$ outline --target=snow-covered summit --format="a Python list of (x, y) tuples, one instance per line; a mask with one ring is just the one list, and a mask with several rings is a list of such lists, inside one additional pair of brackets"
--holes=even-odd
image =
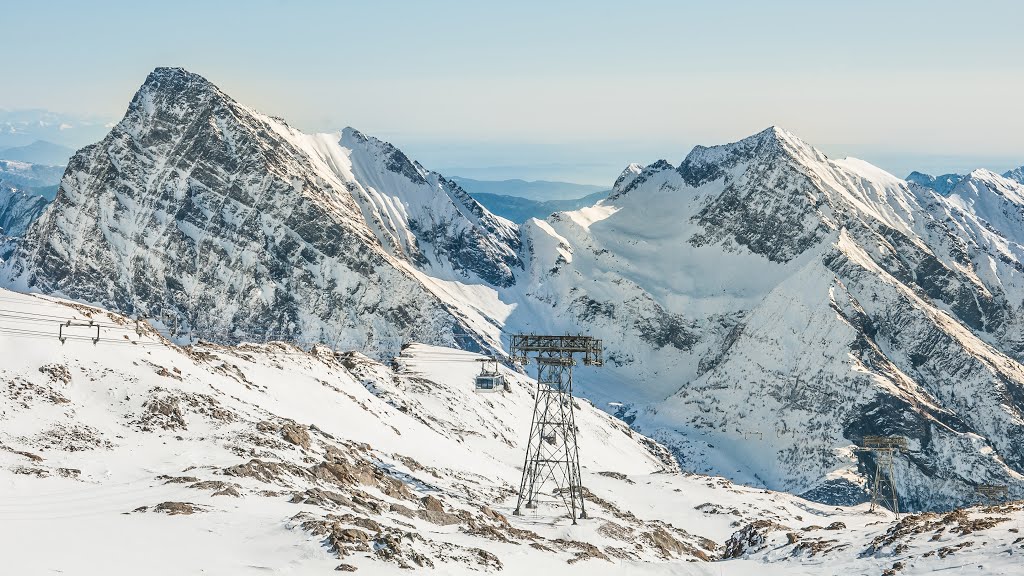
[(977, 171), (963, 190), (948, 197), (909, 183), (859, 159), (834, 160), (790, 134), (775, 127), (733, 144), (695, 148), (677, 170), (664, 164), (641, 170), (627, 189), (601, 206), (552, 216), (546, 225), (527, 228), (531, 246), (549, 246), (549, 260), (534, 263), (530, 295), (549, 304), (555, 316), (540, 325), (607, 333), (607, 383), (588, 388), (592, 397), (634, 406), (620, 411), (632, 424), (673, 446), (684, 468), (700, 471), (727, 471), (732, 477), (833, 502), (853, 501), (864, 496), (856, 480), (873, 471), (873, 460), (851, 449), (867, 434), (898, 434), (910, 438), (920, 456), (905, 463), (900, 488), (911, 506), (948, 507), (970, 498), (975, 483), (1004, 483), (1023, 491), (1024, 456), (1014, 440), (1024, 434), (1024, 404), (1002, 389), (1024, 390), (1019, 314), (1024, 295), (1019, 275), (1024, 259), (1014, 229), (1016, 191), (1011, 180)]
[(907, 181), (932, 189), (941, 194), (948, 194), (950, 190), (958, 184), (964, 177), (962, 174), (956, 174), (952, 173), (935, 176), (916, 171), (912, 171), (906, 178)]
[(352, 128), (345, 128), (338, 143), (349, 159), (350, 179), (358, 185), (352, 194), (383, 245), (392, 248), (417, 264), (446, 279), (454, 280), (469, 273), (495, 286), (507, 287), (515, 282), (514, 270), (523, 266), (518, 256), (519, 232), (514, 224), (490, 213), (456, 183), (435, 172), (428, 171), (391, 144), (366, 135)]
[(997, 174), (985, 169), (977, 169), (966, 175), (945, 194), (948, 207), (967, 218), (970, 222), (964, 221), (965, 225), (970, 226), (974, 235), (989, 237), (996, 233), (1003, 238), (1011, 240), (1015, 243), (1024, 244), (1024, 184)]
[(624, 192), (642, 171), (644, 167), (637, 163), (631, 163), (623, 170), (615, 181), (612, 188), (612, 194), (620, 194)]
[(678, 168), (687, 184), (695, 187), (723, 176), (725, 171), (741, 162), (748, 161), (754, 157), (772, 158), (784, 153), (795, 157), (808, 156), (819, 158), (823, 156), (794, 135), (776, 126), (772, 126), (756, 134), (733, 143), (708, 147), (698, 145), (687, 155)]
[(1024, 185), (1024, 166), (1022, 166), (1017, 168), (1010, 170), (1003, 174), (1003, 177), (1014, 180)]
[(101, 142), (80, 150), (70, 161), (56, 201), (31, 228), (3, 270), (9, 282), (22, 288), (65, 295), (133, 314), (174, 316), (184, 335), (230, 341), (261, 338), (268, 334), (392, 354), (408, 339), (467, 347), (498, 346), (494, 335), (481, 335), (474, 326), (487, 324), (474, 308), (459, 312), (447, 293), (452, 283), (479, 282), (508, 285), (519, 265), (517, 227), (488, 213), (456, 186), (415, 164), (391, 146), (349, 130), (342, 135), (304, 134), (281, 121), (240, 104), (203, 77), (179, 68), (157, 68), (137, 91), (124, 117)]
[(732, 143), (712, 146), (696, 145), (677, 167), (664, 160), (659, 160), (649, 165), (629, 164), (614, 183), (612, 197), (619, 197), (638, 187), (653, 176), (664, 171), (675, 170), (681, 175), (684, 183), (694, 188), (723, 177), (727, 172), (741, 163), (757, 158), (770, 161), (786, 154), (795, 160), (804, 159), (820, 161), (825, 159), (824, 155), (807, 144), (791, 133), (773, 125), (756, 134)]

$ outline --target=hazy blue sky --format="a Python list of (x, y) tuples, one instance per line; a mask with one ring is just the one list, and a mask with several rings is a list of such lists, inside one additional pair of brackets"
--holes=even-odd
[(730, 142), (776, 123), (831, 154), (860, 156), (902, 176), (910, 169), (963, 170), (979, 165), (1001, 170), (1024, 163), (1024, 1), (759, 1), (675, 2), (437, 1), (55, 2), (27, 1), (5, 2), (0, 11), (3, 20), (0, 109), (34, 108), (118, 118), (146, 74), (155, 66), (182, 66), (204, 75), (239, 100), (311, 132), (351, 126), (394, 142), (431, 167), (471, 177), (543, 177), (607, 183), (630, 161), (650, 162), (662, 156), (676, 164), (694, 144)]

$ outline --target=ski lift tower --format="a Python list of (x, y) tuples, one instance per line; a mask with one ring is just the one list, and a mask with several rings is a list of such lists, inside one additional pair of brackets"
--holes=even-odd
[(975, 489), (979, 496), (983, 497), (985, 505), (994, 505), (1002, 502), (1006, 500), (1008, 493), (1008, 487), (1005, 485), (979, 485), (975, 487)]
[(522, 334), (511, 336), (510, 357), (521, 365), (529, 364), (531, 354), (537, 365), (537, 388), (520, 489), (514, 515), (521, 515), (523, 504), (528, 508), (536, 508), (536, 498), (544, 484), (550, 480), (557, 484), (554, 493), (560, 496), (573, 521), (587, 518), (584, 505), (572, 392), (572, 370), (578, 354), (585, 365), (603, 366), (602, 340), (582, 335), (547, 336)]
[[(887, 500), (898, 521), (900, 515), (894, 460), (896, 454), (906, 452), (909, 444), (904, 436), (874, 436), (870, 435), (863, 438), (863, 446), (858, 450), (870, 453), (874, 456), (875, 464), (875, 471), (874, 480), (872, 484), (870, 512), (874, 512), (879, 505), (884, 505)], [(889, 491), (884, 490), (883, 485), (887, 480)]]

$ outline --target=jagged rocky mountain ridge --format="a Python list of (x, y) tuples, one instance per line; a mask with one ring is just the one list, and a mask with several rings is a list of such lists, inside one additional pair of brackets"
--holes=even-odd
[(836, 503), (861, 501), (874, 460), (852, 449), (867, 433), (909, 436), (914, 452), (900, 460), (900, 491), (910, 507), (946, 508), (970, 499), (977, 483), (1006, 483), (1015, 496), (1022, 490), (1021, 389), (1020, 185), (997, 175), (977, 170), (942, 195), (856, 160), (832, 160), (784, 130), (773, 128), (730, 145), (696, 148), (677, 166), (666, 161), (627, 167), (605, 202), (518, 226), (492, 215), (449, 180), (425, 169), (388, 144), (349, 129), (338, 135), (306, 135), (235, 102), (206, 80), (178, 69), (158, 69), (146, 80), (121, 123), (100, 143), (82, 150), (71, 161), (54, 204), (19, 243), (3, 269), (12, 285), (98, 303), (132, 314), (171, 310), (194, 336), (230, 342), (270, 336), (320, 341), (387, 359), (409, 340), (466, 348), (501, 347), (501, 331), (587, 331), (605, 337), (608, 365), (601, 371), (581, 371), (579, 386), (588, 397), (672, 448), (683, 467)]
[(1024, 184), (1024, 166), (1022, 166), (1011, 170), (1003, 174), (1004, 177), (1015, 181)]
[(155, 69), (134, 97), (123, 120), (101, 142), (78, 151), (71, 159), (53, 206), (34, 226), (6, 267), (15, 286), (97, 303), (132, 314), (173, 316), (179, 329), (207, 339), (240, 340), (262, 334), (324, 342), (386, 356), (408, 341), (475, 347), (496, 346), (465, 326), (466, 315), (438, 296), (418, 274), (426, 273), (438, 281), (467, 278), (502, 285), (513, 283), (519, 235), (514, 225), (489, 214), (455, 184), (420, 167), (392, 146), (348, 128), (340, 135), (307, 135), (236, 102), (204, 78), (180, 69)]
[(941, 194), (946, 194), (962, 180), (964, 176), (960, 174), (950, 173), (937, 176), (933, 176), (929, 174), (913, 171), (906, 178), (907, 181), (913, 183), (932, 189)]
[[(970, 175), (951, 173), (938, 176), (933, 176), (928, 174), (915, 171), (906, 177), (907, 181), (930, 188), (942, 194), (947, 194), (962, 180)], [(1007, 171), (1001, 175), (1003, 177), (1024, 184), (1024, 166)]]
[(534, 259), (534, 297), (551, 305), (551, 327), (586, 326), (598, 333), (615, 334), (608, 344), (610, 360), (637, 382), (626, 391), (595, 385), (594, 398), (635, 401), (621, 412), (635, 427), (673, 447), (684, 469), (721, 472), (738, 479), (833, 502), (863, 499), (864, 477), (874, 471), (872, 458), (852, 448), (868, 434), (897, 434), (910, 438), (912, 453), (900, 459), (900, 493), (911, 508), (947, 508), (972, 498), (975, 484), (1009, 484), (1014, 495), (1022, 493), (1022, 384), (1019, 218), (1024, 209), (1018, 184), (990, 173), (974, 173), (947, 196), (910, 184), (856, 159), (833, 161), (787, 132), (774, 128), (734, 144), (694, 149), (678, 167), (664, 161), (626, 168), (607, 203), (528, 225), (528, 244), (544, 257)]

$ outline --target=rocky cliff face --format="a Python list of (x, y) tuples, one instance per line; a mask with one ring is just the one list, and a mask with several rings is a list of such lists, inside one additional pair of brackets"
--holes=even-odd
[(347, 152), (350, 164), (340, 170), (344, 179), (355, 184), (352, 194), (365, 218), (383, 246), (393, 255), (413, 263), (435, 276), (456, 280), (477, 280), (494, 286), (507, 287), (515, 283), (514, 270), (523, 268), (518, 256), (520, 241), (518, 228), (510, 222), (493, 215), (454, 182), (437, 173), (428, 171), (392, 145), (347, 127), (342, 133), (340, 146)]
[(1024, 207), (1019, 184), (982, 170), (971, 174), (944, 195), (906, 182), (858, 160), (833, 161), (787, 132), (774, 128), (731, 145), (695, 149), (678, 167), (665, 162), (625, 170), (610, 201), (529, 226), (528, 243), (544, 256), (536, 258), (530, 294), (549, 304), (557, 326), (584, 327), (605, 334), (615, 387), (595, 383), (593, 396), (634, 403), (620, 413), (639, 428), (674, 446), (684, 468), (709, 471), (834, 502), (863, 499), (863, 474), (873, 472), (872, 456), (852, 449), (865, 435), (892, 434), (910, 438), (912, 452), (899, 458), (901, 493), (910, 507), (947, 507), (974, 498), (974, 484), (1010, 484), (1012, 493), (1021, 494), (1024, 370), (1021, 364), (1020, 216)]
[(409, 340), (473, 347), (492, 345), (463, 326), (465, 314), (432, 292), (416, 274), (422, 272), (451, 280), (491, 282), (501, 286), (513, 282), (518, 234), (514, 225), (490, 215), (455, 185), (415, 164), (391, 146), (348, 129), (343, 135), (308, 135), (239, 104), (201, 76), (170, 68), (155, 70), (134, 97), (125, 116), (103, 141), (79, 151), (71, 160), (52, 208), (36, 223), (4, 267), (12, 285), (96, 303), (131, 314), (173, 317), (183, 335), (229, 341), (277, 338), (317, 341), (388, 356)]

